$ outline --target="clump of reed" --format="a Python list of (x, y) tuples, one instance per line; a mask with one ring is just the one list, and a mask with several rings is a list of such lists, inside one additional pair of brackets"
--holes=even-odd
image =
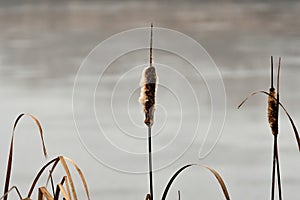
[[(155, 67), (153, 66), (152, 55), (153, 28), (153, 24), (151, 24), (150, 39), (150, 65), (144, 69), (142, 76), (141, 87), (141, 92), (139, 100), (142, 105), (145, 114), (145, 118), (144, 122), (148, 129), (148, 147), (149, 181), (149, 194), (146, 195), (146, 200), (154, 200), (153, 189), (154, 186), (153, 181), (153, 177), (152, 154), (152, 142), (151, 129), (154, 123), (155, 100), (155, 96), (157, 87), (157, 80), (158, 80)], [(218, 172), (212, 168), (206, 165), (196, 164), (187, 164), (175, 172), (170, 179), (165, 188), (161, 200), (165, 200), (172, 185), (175, 180), (182, 171), (193, 166), (199, 166), (204, 168), (210, 171), (214, 175), (222, 189), (224, 195), (227, 200), (231, 200), (229, 194), (225, 184), (222, 178)], [(180, 200), (180, 191), (178, 191), (178, 199)]]
[(274, 200), (275, 192), (275, 188), (276, 170), (277, 172), (277, 177), (278, 193), (279, 199), (282, 199), (281, 177), (280, 173), (279, 154), (278, 146), (279, 124), (279, 107), (281, 107), (287, 116), (292, 126), (295, 136), (298, 147), (299, 152), (300, 150), (300, 141), (298, 132), (294, 122), (290, 115), (285, 108), (280, 102), (279, 97), (279, 80), (281, 61), (281, 57), (279, 57), (278, 65), (277, 80), (277, 92), (274, 87), (273, 78), (273, 58), (271, 55), (271, 85), (269, 91), (270, 92), (262, 91), (256, 91), (252, 93), (246, 98), (244, 99), (238, 107), (239, 108), (247, 101), (249, 97), (260, 93), (264, 94), (268, 96), (268, 103), (267, 114), (268, 120), (271, 130), (271, 132), (273, 136), (273, 155), (272, 172), (271, 195), (271, 199)]
[[(10, 187), (10, 179), (12, 174), (13, 152), (15, 132), (17, 126), (19, 122), (22, 117), (26, 116), (30, 117), (34, 121), (38, 128), (41, 139), (44, 156), (47, 157), (47, 153), (46, 148), (44, 141), (43, 132), (41, 125), (38, 119), (34, 115), (30, 114), (20, 114), (17, 118), (13, 126), (12, 135), (11, 139), (8, 159), (6, 176), (5, 180), (4, 193), (0, 200), (7, 200), (10, 192), (15, 190), (20, 200), (30, 200), (33, 193), (37, 188), (38, 196), (38, 200), (42, 200), (45, 198), (48, 200), (58, 200), (61, 194), (62, 198), (66, 200), (72, 200), (70, 199), (78, 200), (75, 185), (69, 167), (68, 162), (74, 167), (78, 174), (82, 182), (86, 195), (87, 199), (90, 200), (89, 190), (84, 176), (81, 170), (77, 164), (71, 159), (67, 157), (62, 156), (58, 156), (45, 164), (38, 172), (34, 179), (26, 196), (24, 197), (19, 190), (17, 186)], [(54, 184), (53, 175), (59, 163), (61, 165), (65, 173), (62, 177), (60, 181), (56, 185)], [(45, 173), (47, 168), (51, 168), (48, 174), (46, 183), (42, 185), (37, 186), (40, 179)], [(48, 189), (49, 181), (51, 186), (51, 193)]]

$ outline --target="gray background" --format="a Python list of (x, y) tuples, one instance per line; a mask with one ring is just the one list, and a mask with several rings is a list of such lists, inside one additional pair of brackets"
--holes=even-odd
[[(89, 155), (80, 142), (76, 132), (72, 114), (72, 90), (75, 76), (82, 61), (95, 46), (112, 35), (128, 29), (148, 26), (150, 22), (154, 22), (155, 26), (177, 30), (197, 40), (209, 53), (217, 65), (223, 77), (227, 96), (227, 111), (226, 122), (221, 139), (210, 155), (203, 160), (197, 160), (197, 151), (190, 151), (179, 161), (155, 174), (155, 187), (156, 197), (160, 196), (167, 181), (173, 172), (185, 163), (190, 162), (206, 163), (216, 168), (223, 176), (233, 199), (269, 199), (271, 167), (272, 137), (267, 122), (265, 96), (254, 97), (241, 111), (237, 111), (236, 106), (252, 90), (269, 89), (269, 59), (271, 55), (283, 57), (281, 87), (281, 100), (296, 122), (300, 122), (299, 105), (300, 95), (298, 91), (300, 67), (300, 33), (299, 14), (300, 4), (296, 1), (198, 1), (29, 1), (0, 1), (0, 8), (0, 130), (0, 175), (3, 186), (11, 130), (14, 120), (20, 112), (34, 113), (42, 122), (50, 158), (59, 155), (65, 155), (74, 159), (81, 167), (89, 184), (92, 199), (143, 199), (148, 190), (146, 174), (137, 175), (122, 173), (103, 166)], [(40, 145), (35, 129), (30, 120), (24, 119), (18, 130), (16, 137), (12, 185), (17, 185), (25, 196), (36, 171), (45, 163), (40, 152)], [(300, 175), (296, 171), (300, 166), (300, 160), (293, 134), (287, 118), (282, 115), (281, 120), (280, 149), (283, 186), (283, 194), (286, 199), (295, 199), (300, 183)], [(194, 169), (181, 176), (172, 189), (170, 198), (176, 199), (176, 190), (181, 189), (183, 199), (194, 199), (199, 196), (208, 199), (223, 199), (222, 195), (212, 176), (203, 170)], [(80, 184), (77, 185), (82, 200), (84, 198)], [(118, 71), (113, 72), (118, 76)], [(118, 155), (110, 155), (117, 158)]]

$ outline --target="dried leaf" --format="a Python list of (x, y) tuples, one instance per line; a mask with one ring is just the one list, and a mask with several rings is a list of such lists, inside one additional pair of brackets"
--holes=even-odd
[(21, 194), (16, 186), (12, 186), (1, 198), (0, 196), (0, 200), (4, 198), (6, 196), (12, 191), (15, 190), (17, 193), (20, 199), (21, 200), (23, 199)]
[[(8, 191), (11, 175), (12, 166), (13, 152), (14, 139), (15, 131), (20, 119), (24, 116), (28, 116), (33, 119), (36, 125), (38, 126), (43, 148), (44, 156), (47, 157), (47, 153), (44, 141), (43, 135), (43, 131), (40, 123), (36, 117), (30, 114), (22, 113), (24, 114), (20, 114), (15, 121), (12, 132), (12, 134), (10, 146), (8, 161), (6, 175), (4, 190), (4, 194), (6, 194)], [(4, 200), (7, 200), (8, 196), (7, 194), (4, 198)]]
[(59, 157), (57, 157), (53, 159), (44, 165), (40, 170), (36, 176), (29, 190), (27, 197), (30, 198), (35, 187), (39, 179), (45, 170), (48, 166), (54, 163), (54, 166), (58, 161), (59, 163)]
[(223, 180), (220, 175), (219, 175), (217, 171), (216, 171), (212, 168), (208, 166), (199, 164), (189, 164), (184, 166), (177, 171), (175, 173), (171, 178), (166, 187), (163, 194), (162, 199), (163, 200), (165, 200), (167, 196), (169, 190), (172, 184), (178, 175), (184, 170), (192, 166), (198, 166), (203, 167), (209, 170), (215, 176), (218, 181), (218, 182), (222, 189), (224, 195), (226, 199), (226, 200), (230, 200), (229, 194), (227, 190), (226, 186)]
[(40, 187), (39, 190), (38, 194), (38, 198), (39, 200), (43, 200), (44, 198), (42, 197), (44, 197), (48, 200), (54, 200), (54, 199), (45, 187)]

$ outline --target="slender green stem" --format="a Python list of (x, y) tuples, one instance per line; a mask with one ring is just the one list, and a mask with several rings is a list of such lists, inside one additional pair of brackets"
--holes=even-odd
[(149, 180), (150, 194), (150, 198), (151, 200), (155, 199), (153, 197), (153, 179), (152, 170), (153, 172), (152, 167), (152, 151), (151, 134), (151, 126), (148, 126), (148, 157), (149, 161), (148, 159), (149, 169)]

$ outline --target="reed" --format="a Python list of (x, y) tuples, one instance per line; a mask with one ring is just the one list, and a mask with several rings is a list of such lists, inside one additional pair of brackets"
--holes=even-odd
[(153, 194), (153, 177), (152, 156), (152, 133), (151, 135), (154, 116), (155, 106), (155, 95), (157, 87), (157, 77), (155, 68), (152, 64), (152, 52), (153, 30), (153, 24), (151, 24), (150, 43), (150, 65), (146, 68), (144, 69), (142, 78), (141, 83), (141, 92), (139, 100), (143, 107), (143, 110), (145, 114), (145, 118), (144, 122), (148, 128), (148, 149), (149, 179), (149, 185), (150, 199), (152, 200), (154, 199)]
[[(145, 123), (148, 129), (148, 153), (149, 175), (149, 194), (146, 195), (146, 200), (154, 200), (153, 190), (154, 184), (153, 185), (152, 154), (152, 142), (151, 129), (154, 121), (155, 101), (155, 97), (157, 86), (158, 79), (156, 74), (156, 70), (153, 65), (152, 56), (153, 30), (153, 24), (151, 24), (150, 43), (150, 63), (148, 67), (144, 69), (142, 76), (141, 87), (141, 91), (139, 100), (143, 108), (145, 115), (144, 123)], [(198, 166), (203, 167), (209, 170), (216, 178), (222, 189), (224, 195), (227, 200), (230, 200), (229, 194), (225, 184), (223, 180), (217, 171), (210, 167), (205, 165), (195, 164), (189, 164), (184, 166), (177, 171), (175, 173), (171, 178), (168, 183), (164, 191), (161, 200), (165, 200), (170, 189), (172, 184), (180, 173), (186, 169), (193, 166)], [(180, 191), (178, 191), (178, 199), (181, 199)]]
[(295, 124), (293, 120), (290, 115), (285, 108), (280, 102), (279, 89), (279, 82), (281, 62), (281, 57), (279, 57), (278, 65), (277, 80), (277, 93), (274, 87), (273, 78), (273, 58), (271, 55), (271, 84), (269, 92), (263, 91), (256, 91), (252, 93), (242, 101), (238, 107), (238, 109), (247, 101), (249, 97), (253, 96), (260, 93), (268, 96), (268, 103), (267, 114), (269, 125), (271, 129), (271, 132), (273, 136), (273, 150), (272, 171), (271, 194), (271, 200), (274, 200), (275, 196), (275, 188), (276, 170), (277, 173), (278, 196), (280, 200), (282, 199), (281, 176), (280, 173), (279, 154), (278, 145), (279, 123), (279, 107), (281, 107), (287, 116), (292, 126), (295, 136), (299, 152), (300, 150), (300, 141), (298, 132)]

